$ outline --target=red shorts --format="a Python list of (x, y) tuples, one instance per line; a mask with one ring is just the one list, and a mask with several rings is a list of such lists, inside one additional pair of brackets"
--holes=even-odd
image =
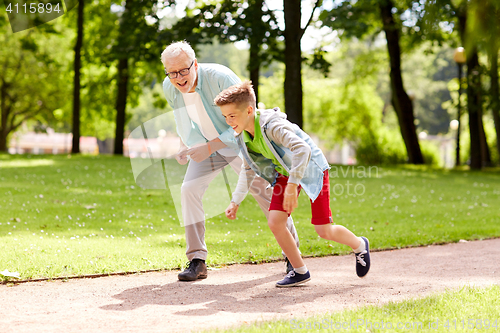
[[(325, 170), (323, 178), (323, 186), (318, 196), (314, 202), (311, 199), (311, 210), (312, 216), (311, 223), (314, 225), (323, 225), (332, 223), (330, 204), (330, 187), (328, 170)], [(269, 211), (274, 210), (286, 212), (283, 208), (284, 193), (289, 177), (279, 174), (278, 175), (274, 188)], [(299, 195), (301, 188), (300, 184), (298, 187), (297, 196)]]

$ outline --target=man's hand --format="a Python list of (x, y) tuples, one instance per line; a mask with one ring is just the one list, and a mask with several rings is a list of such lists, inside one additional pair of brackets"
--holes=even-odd
[(207, 144), (203, 144), (189, 149), (187, 151), (187, 155), (189, 155), (195, 162), (199, 163), (203, 161), (207, 158), (212, 154), (212, 152), (208, 143)]
[(298, 207), (298, 197), (297, 192), (298, 184), (290, 183), (288, 183), (285, 189), (283, 204), (283, 207), (288, 214), (291, 214), (296, 207)]
[(187, 153), (187, 147), (183, 146), (184, 147), (181, 147), (179, 151), (175, 156), (175, 157), (179, 164), (184, 165), (188, 162)]
[(233, 220), (236, 218), (236, 214), (239, 207), (240, 206), (233, 202), (232, 201), (226, 210), (225, 213), (227, 218)]

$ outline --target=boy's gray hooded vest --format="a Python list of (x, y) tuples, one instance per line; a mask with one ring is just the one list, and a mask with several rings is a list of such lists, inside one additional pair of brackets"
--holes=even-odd
[[(299, 180), (301, 186), (313, 202), (318, 197), (323, 185), (323, 175), (324, 171), (330, 168), (328, 163), (322, 152), (307, 134), (296, 125), (286, 120), (286, 114), (280, 112), (279, 108), (264, 110), (256, 110), (260, 116), (259, 121), (263, 137), (269, 148), (275, 157), (290, 175), (289, 181), (294, 183)], [(241, 134), (236, 136), (238, 145), (245, 161), (253, 169), (256, 174), (265, 179), (273, 186), (276, 182), (277, 172), (273, 163), (262, 155), (248, 150)], [(310, 149), (310, 152), (304, 154), (300, 162), (300, 167), (298, 171), (290, 170), (292, 166), (292, 151), (288, 148), (275, 142), (270, 135), (270, 133), (278, 133), (283, 136), (279, 139), (286, 139), (287, 131), (275, 131), (273, 130), (285, 126), (292, 129), (294, 134), (304, 141)]]

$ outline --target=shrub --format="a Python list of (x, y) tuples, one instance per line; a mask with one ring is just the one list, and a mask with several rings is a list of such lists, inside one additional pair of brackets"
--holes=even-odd
[(438, 166), (442, 163), (441, 159), (440, 154), (438, 147), (433, 143), (429, 141), (426, 141), (420, 140), (420, 145), (425, 164), (427, 165), (434, 166)]
[(405, 147), (402, 141), (400, 133), (395, 130), (392, 130), (382, 127), (373, 133), (374, 134), (372, 138), (362, 138), (356, 146), (356, 158), (358, 163), (368, 165), (388, 165), (401, 164), (406, 162), (406, 152)]

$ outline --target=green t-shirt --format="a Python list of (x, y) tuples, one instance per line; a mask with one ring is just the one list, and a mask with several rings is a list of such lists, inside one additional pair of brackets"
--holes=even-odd
[(271, 160), (276, 165), (275, 169), (280, 173), (285, 176), (289, 176), (288, 172), (284, 169), (275, 157), (267, 145), (263, 138), (259, 121), (260, 116), (258, 112), (255, 112), (255, 117), (254, 128), (255, 136), (252, 138), (250, 134), (246, 131), (242, 131), (243, 139), (248, 149), (252, 150), (253, 152), (258, 153)]

